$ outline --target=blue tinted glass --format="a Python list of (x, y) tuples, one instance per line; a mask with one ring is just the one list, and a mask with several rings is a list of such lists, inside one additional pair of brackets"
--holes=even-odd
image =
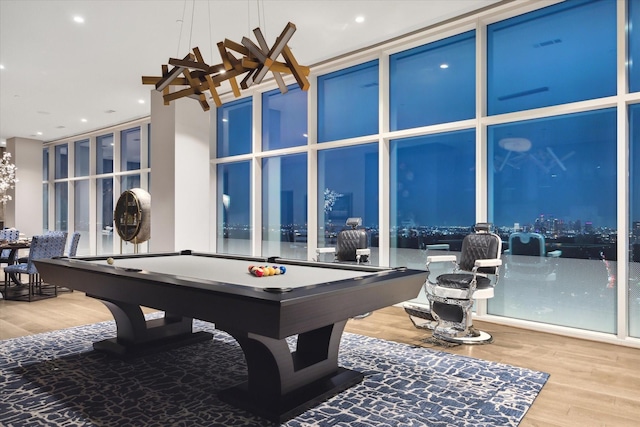
[(125, 130), (121, 132), (121, 148), (120, 152), (121, 162), (121, 170), (124, 171), (140, 169), (141, 154), (140, 135), (141, 135), (139, 127), (131, 129)]
[(461, 239), (468, 233), (475, 221), (475, 129), (455, 132), (417, 137), (391, 141), (390, 173), (391, 231), (391, 248), (403, 248), (424, 249), (427, 245), (439, 243), (452, 243), (452, 236), (457, 235), (457, 245), (452, 245), (451, 250), (460, 250)]
[(318, 142), (324, 142), (374, 134), (378, 134), (378, 93), (379, 87), (378, 60), (363, 64), (318, 77), (317, 81), (318, 91)]
[(55, 146), (55, 179), (68, 178), (68, 148), (67, 144), (63, 144)]
[(245, 243), (251, 239), (251, 225), (250, 214), (251, 210), (250, 189), (250, 161), (225, 164), (220, 164), (217, 168), (217, 217), (218, 221), (217, 228), (218, 237), (217, 244), (217, 251), (224, 253), (250, 254), (251, 248)]
[(575, 0), (565, 2), (506, 20), (488, 26), (488, 113), (492, 115), (608, 96), (616, 95), (616, 0), (585, 1)]
[(113, 173), (113, 144), (114, 146), (113, 138), (113, 134), (107, 134), (109, 135), (98, 136), (96, 140), (97, 140), (96, 156), (96, 174)]
[(49, 178), (49, 148), (45, 148), (43, 151), (43, 180), (48, 182)]
[(307, 233), (307, 154), (296, 154), (287, 156), (266, 158), (262, 160), (262, 214), (263, 236), (263, 256), (279, 255), (287, 258), (306, 259)]
[(307, 92), (302, 90), (296, 86), (290, 86), (287, 93), (282, 94), (279, 89), (262, 94), (262, 140), (263, 150), (271, 150), (306, 145), (307, 141)]
[(636, 92), (640, 91), (640, 2), (636, 0), (628, 0), (628, 7), (629, 20), (628, 27), (628, 46), (629, 56), (628, 60), (629, 80), (629, 84), (630, 92)]
[[(377, 235), (378, 223), (378, 144), (366, 144), (352, 147), (318, 151), (318, 232), (319, 246), (330, 246), (335, 245), (335, 238), (338, 232), (345, 228), (347, 218), (354, 217), (362, 218), (362, 225), (369, 229), (371, 233)], [(377, 246), (376, 242), (372, 240), (372, 246)]]
[(390, 58), (390, 130), (398, 130), (472, 118), (475, 116), (475, 31), (466, 33), (393, 55)]
[(217, 158), (250, 153), (252, 149), (252, 98), (247, 98), (225, 104), (217, 109)]
[(630, 213), (629, 214), (631, 230), (629, 234), (631, 247), (629, 269), (629, 334), (634, 337), (640, 337), (640, 304), (637, 303), (640, 301), (640, 104), (630, 106), (630, 142), (631, 146), (630, 153), (630, 171), (629, 194)]
[(79, 141), (74, 142), (74, 176), (85, 176), (89, 175), (90, 151), (90, 144), (89, 139)]
[(497, 227), (508, 253), (504, 261), (504, 278), (496, 288), (496, 297), (488, 301), (489, 313), (547, 323), (611, 333), (616, 331), (615, 289), (616, 285), (613, 267), (617, 255), (616, 204), (617, 154), (616, 109), (607, 109), (492, 126), (488, 130), (489, 218)]

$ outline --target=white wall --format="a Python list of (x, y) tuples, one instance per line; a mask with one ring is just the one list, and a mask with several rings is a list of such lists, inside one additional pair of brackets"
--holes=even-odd
[(209, 125), (209, 113), (202, 110), (198, 102), (191, 99), (181, 99), (164, 106), (161, 92), (151, 90), (151, 120), (153, 124), (151, 135), (151, 164), (153, 172), (151, 179), (151, 227), (150, 252), (170, 251), (188, 249), (203, 251), (209, 251), (210, 222), (209, 183), (210, 160)]
[(42, 234), (43, 224), (42, 180), (43, 168), (43, 146), (42, 141), (31, 139), (14, 137), (7, 140), (7, 151), (12, 154), (12, 161), (17, 167), (16, 176), (18, 180), (13, 191), (12, 198), (5, 206), (5, 219), (4, 223), (6, 227), (14, 227), (27, 236)]

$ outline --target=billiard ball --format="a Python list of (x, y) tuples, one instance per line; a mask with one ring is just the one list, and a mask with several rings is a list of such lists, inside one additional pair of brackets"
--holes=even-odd
[(112, 265), (114, 264), (114, 259), (111, 257), (110, 257), (106, 259), (107, 264)]

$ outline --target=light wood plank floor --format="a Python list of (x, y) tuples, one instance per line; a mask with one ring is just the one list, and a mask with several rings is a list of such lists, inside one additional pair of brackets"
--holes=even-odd
[[(524, 427), (539, 426), (606, 426), (619, 427), (640, 425), (640, 350), (548, 334), (492, 324), (477, 322), (476, 326), (494, 335), (494, 343), (488, 345), (445, 348), (423, 343), (428, 332), (415, 329), (400, 307), (388, 307), (375, 312), (365, 319), (348, 321), (347, 331), (394, 341), (401, 342), (542, 371), (550, 373), (549, 380), (520, 425)], [(28, 303), (0, 300), (0, 339), (5, 339), (113, 319), (111, 315), (103, 304), (78, 292), (60, 294), (57, 298)]]

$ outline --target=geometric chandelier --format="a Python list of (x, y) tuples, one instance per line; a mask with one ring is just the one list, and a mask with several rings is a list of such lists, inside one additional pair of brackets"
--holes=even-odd
[[(235, 97), (240, 97), (240, 89), (247, 89), (253, 85), (261, 83), (268, 72), (272, 73), (281, 93), (286, 93), (287, 89), (282, 74), (292, 74), (302, 90), (308, 90), (310, 85), (307, 77), (311, 71), (309, 67), (299, 65), (287, 44), (297, 28), (290, 21), (275, 42), (273, 46), (269, 47), (259, 27), (253, 30), (257, 43), (244, 36), (240, 44), (227, 39), (217, 44), (222, 63), (214, 65), (206, 64), (197, 46), (182, 59), (170, 58), (167, 64), (162, 64), (162, 77), (142, 76), (142, 84), (154, 84), (156, 89), (162, 92), (165, 106), (178, 98), (188, 97), (198, 100), (203, 110), (207, 112), (210, 108), (206, 95), (208, 91), (217, 107), (222, 105), (217, 89), (224, 81), (228, 81)], [(242, 77), (240, 85), (236, 79)], [(277, 61), (281, 55), (283, 61)], [(171, 91), (172, 87), (177, 90)]]

